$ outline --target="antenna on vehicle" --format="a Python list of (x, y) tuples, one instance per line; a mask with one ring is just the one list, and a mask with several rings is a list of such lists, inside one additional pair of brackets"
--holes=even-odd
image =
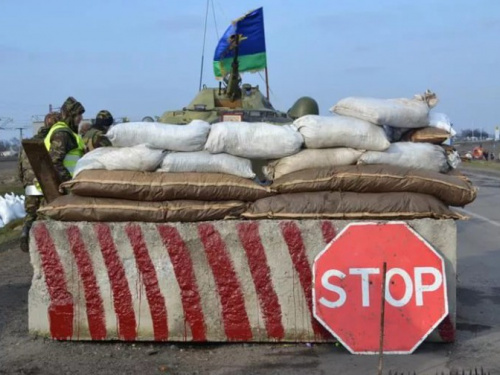
[(200, 72), (199, 91), (201, 91), (202, 87), (202, 79), (203, 73), (204, 57), (206, 40), (207, 22), (208, 17), (209, 1), (211, 0), (207, 0), (204, 27), (203, 45), (202, 50), (201, 65)]

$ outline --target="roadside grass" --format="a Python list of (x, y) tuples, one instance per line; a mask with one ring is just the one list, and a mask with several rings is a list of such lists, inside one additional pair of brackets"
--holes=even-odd
[(18, 184), (0, 184), (0, 195), (3, 196), (7, 193), (13, 193), (17, 195), (24, 195), (24, 190), (21, 184), (17, 183)]
[(23, 224), (23, 219), (18, 219), (10, 222), (2, 228), (0, 228), (0, 245), (7, 242), (14, 240), (20, 237), (21, 232)]
[(500, 163), (495, 161), (475, 160), (473, 160), (469, 162), (463, 162), (461, 165), (465, 168), (485, 169), (499, 171), (500, 173)]

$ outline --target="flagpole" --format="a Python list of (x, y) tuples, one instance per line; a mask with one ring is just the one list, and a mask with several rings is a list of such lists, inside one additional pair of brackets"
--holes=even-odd
[(269, 102), (269, 88), (268, 71), (267, 67), (266, 65), (265, 72), (266, 89), (266, 96)]

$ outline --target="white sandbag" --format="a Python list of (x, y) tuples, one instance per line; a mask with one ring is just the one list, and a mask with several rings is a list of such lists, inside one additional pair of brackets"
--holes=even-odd
[(436, 113), (431, 111), (429, 114), (429, 124), (428, 126), (437, 128), (442, 129), (448, 132), (451, 136), (455, 136), (456, 135), (456, 131), (452, 128), (451, 120), (450, 119), (446, 114), (442, 113)]
[(293, 126), (287, 125), (282, 126), (265, 123), (225, 122), (222, 122), (213, 124), (206, 144), (204, 149), (212, 153), (226, 153), (237, 156), (254, 159), (276, 159), (295, 154), (301, 149), (303, 143), (303, 139), (299, 132)]
[(18, 196), (14, 196), (16, 197), (11, 205), (11, 209), (17, 219), (21, 219), (25, 217), (26, 213), (24, 205), (24, 201), (23, 197)]
[(439, 98), (433, 93), (428, 90), (425, 94), (417, 95), (412, 99), (403, 98), (393, 99), (383, 99), (359, 97), (349, 97), (341, 100), (329, 110), (340, 115), (350, 116), (371, 122), (380, 125), (387, 125), (402, 128), (419, 128), (428, 126), (429, 120), (428, 118), (429, 110), (437, 104)]
[(294, 155), (274, 161), (263, 167), (263, 172), (267, 179), (272, 180), (279, 178), (287, 174), (301, 170), (315, 168), (320, 168), (355, 164), (363, 152), (350, 148), (333, 148), (331, 149), (306, 149)]
[(5, 198), (0, 196), (0, 217), (4, 225), (6, 225), (10, 222), (16, 219), (16, 217), (15, 213), (12, 209), (10, 202), (10, 201)]
[(145, 144), (153, 148), (175, 151), (197, 151), (202, 150), (206, 142), (210, 128), (210, 124), (201, 120), (194, 120), (186, 125), (178, 125), (150, 122), (137, 122), (121, 123), (114, 126), (107, 132), (107, 137), (115, 147), (127, 147)]
[(222, 173), (234, 175), (246, 178), (254, 178), (255, 174), (252, 169), (251, 161), (247, 159), (223, 153), (217, 154), (211, 154), (207, 151), (200, 151), (198, 152), (173, 152), (166, 155), (158, 171), (167, 172), (194, 172), (217, 173)]
[(387, 149), (390, 145), (383, 128), (363, 120), (344, 116), (329, 116), (307, 115), (296, 119), (293, 124), (297, 128), (304, 139), (305, 145), (308, 148), (314, 149), (340, 147), (347, 147), (365, 150), (382, 151)]
[(452, 169), (456, 169), (461, 163), (461, 158), (457, 151), (453, 150), (454, 151), (447, 152), (447, 160), (448, 164)]
[(162, 150), (151, 148), (143, 144), (131, 147), (106, 147), (98, 148), (84, 155), (77, 163), (75, 169), (74, 176), (78, 175), (81, 171), (91, 169), (120, 170), (145, 171), (154, 171), (161, 163), (166, 152)]
[(436, 172), (447, 173), (450, 168), (448, 164), (445, 150), (440, 146), (427, 143), (399, 142), (391, 144), (390, 148), (384, 152), (368, 151), (361, 155), (357, 164), (386, 164), (410, 168), (431, 170)]

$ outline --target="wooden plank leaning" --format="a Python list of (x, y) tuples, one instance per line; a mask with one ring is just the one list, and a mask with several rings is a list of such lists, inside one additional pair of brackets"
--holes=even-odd
[(48, 152), (42, 140), (22, 140), (22, 146), (26, 153), (31, 166), (38, 181), (42, 189), (46, 202), (49, 203), (58, 197), (62, 195), (59, 191), (59, 186), (61, 182), (52, 162)]

